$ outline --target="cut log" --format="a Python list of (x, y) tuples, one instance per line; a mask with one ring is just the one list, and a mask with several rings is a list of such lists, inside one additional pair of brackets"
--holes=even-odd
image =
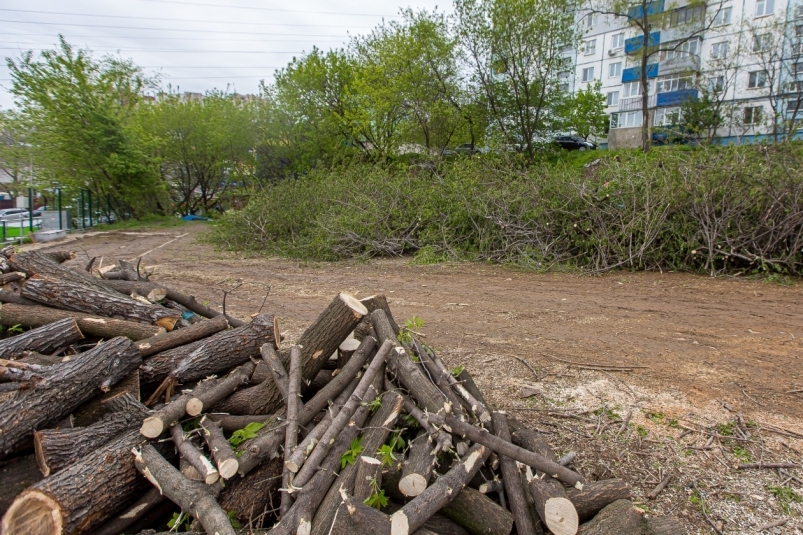
[(202, 480), (209, 486), (219, 480), (220, 475), (218, 471), (207, 458), (204, 454), (202, 454), (192, 442), (188, 440), (182, 427), (178, 422), (169, 427), (170, 434), (177, 449), (182, 458), (195, 468), (200, 475)]
[(121, 409), (113, 406), (115, 400), (119, 400), (121, 396), (128, 394), (135, 403), (139, 404), (140, 399), (139, 380), (138, 370), (134, 370), (133, 372), (113, 386), (109, 391), (93, 398), (89, 401), (83, 404), (71, 413), (70, 417), (72, 422), (72, 427), (87, 427), (97, 422), (109, 413), (121, 410), (129, 410), (127, 409)]
[[(449, 374), (447, 378), (457, 393), (465, 402), (473, 414), (475, 414), (482, 424), (490, 425), (491, 419), (490, 412), (482, 395), (471, 377), (466, 370), (463, 370), (458, 378), (453, 377), (448, 371), (442, 361), (433, 353), (433, 359), (438, 366)], [(473, 389), (468, 387), (473, 385)]]
[(327, 385), (334, 377), (333, 370), (321, 369), (317, 374), (313, 380), (309, 384), (308, 388), (314, 391), (319, 390)]
[(112, 516), (108, 521), (90, 535), (118, 535), (124, 533), (132, 533), (125, 530), (144, 517), (148, 512), (153, 510), (157, 505), (166, 503), (166, 499), (156, 488), (152, 488), (145, 493), (135, 502), (125, 510)]
[[(404, 398), (396, 392), (388, 391), (382, 393), (381, 405), (372, 416), (362, 434), (363, 453), (375, 455), (381, 445), (385, 443), (402, 411)], [(348, 491), (353, 490), (357, 475), (357, 469), (354, 465), (350, 465), (341, 470), (336, 485), (331, 486), (315, 512), (312, 529), (312, 535), (326, 535), (328, 528), (332, 523), (341, 502), (338, 488), (343, 487)]]
[(175, 330), (138, 341), (137, 347), (143, 358), (149, 357), (168, 350), (203, 339), (228, 328), (228, 323), (224, 317), (220, 316), (216, 318), (206, 321), (201, 321), (189, 327)]
[(18, 534), (35, 535), (54, 535), (87, 532), (101, 525), (116, 512), (124, 508), (147, 488), (147, 482), (139, 476), (134, 466), (131, 451), (142, 439), (136, 430), (130, 430), (57, 473), (30, 487), (15, 499), (0, 523), (0, 532), (6, 535)]
[(34, 432), (34, 442), (36, 461), (43, 475), (48, 476), (57, 472), (82, 458), (86, 455), (125, 432), (138, 426), (148, 410), (132, 398), (129, 410), (112, 412), (96, 423), (90, 426), (61, 429), (46, 429)]
[(233, 433), (233, 432), (244, 428), (251, 423), (265, 423), (273, 420), (276, 417), (272, 415), (233, 415), (213, 413), (207, 415), (209, 418), (217, 423), (225, 433)]
[[(404, 463), (402, 474), (399, 484), (399, 489), (406, 497), (414, 497), (419, 495), (426, 489), (432, 474), (437, 457), (434, 453), (435, 443), (430, 438), (426, 431), (422, 431), (410, 444), (410, 450), (407, 458)], [(358, 497), (355, 491), (355, 497)]]
[(41, 252), (42, 255), (59, 264), (76, 258), (76, 251), (70, 250), (60, 250), (54, 251)]
[(148, 438), (157, 438), (167, 429), (185, 415), (186, 411), (186, 407), (190, 399), (198, 397), (214, 387), (215, 383), (213, 380), (207, 380), (198, 384), (193, 391), (184, 393), (153, 413), (144, 420), (141, 427), (141, 431), (142, 435)]
[(34, 251), (30, 251), (12, 255), (9, 259), (10, 265), (17, 271), (25, 272), (29, 278), (38, 275), (89, 287), (96, 291), (112, 295), (116, 293), (103, 286), (98, 279), (84, 271), (74, 270), (64, 266), (59, 262), (55, 261), (45, 253)]
[(0, 457), (7, 455), (29, 439), (34, 431), (56, 422), (102, 390), (106, 390), (132, 372), (142, 361), (132, 341), (124, 338), (115, 338), (66, 362), (49, 367), (45, 382), (40, 384), (34, 389), (16, 391), (12, 397), (0, 405)]
[(0, 274), (0, 286), (7, 284), (11, 282), (15, 282), (20, 280), (24, 280), (26, 278), (26, 274), (22, 272), (12, 272)]
[(217, 403), (231, 394), (240, 386), (248, 382), (251, 375), (256, 367), (254, 361), (249, 361), (233, 370), (228, 376), (215, 380), (215, 384), (208, 389), (193, 395), (187, 400), (186, 407), (186, 413), (191, 416), (196, 416), (206, 411), (208, 412)]
[[(155, 290), (164, 290), (166, 298), (179, 304), (188, 310), (200, 316), (207, 318), (212, 319), (222, 316), (222, 313), (197, 302), (194, 296), (184, 294), (173, 289), (161, 283), (141, 281), (137, 282), (118, 280), (105, 280), (98, 282), (101, 284), (120, 293), (127, 295), (134, 293), (141, 295), (146, 295)], [(243, 321), (226, 315), (227, 322), (233, 327), (241, 327), (247, 323)]]
[[(282, 484), (283, 488), (290, 488), (294, 486), (293, 475), (294, 471), (290, 471), (289, 462), (298, 443), (299, 415), (301, 402), (300, 398), (301, 380), (301, 348), (293, 345), (290, 350), (290, 366), (287, 379), (286, 416), (287, 425), (285, 432), (284, 455), (285, 464), (283, 472), (283, 479)], [(289, 510), (294, 500), (292, 495), (289, 491), (282, 494), (280, 509), (280, 517), (285, 515)]]
[(23, 284), (21, 290), (22, 297), (59, 308), (108, 317), (121, 317), (129, 320), (156, 324), (168, 330), (172, 330), (180, 317), (179, 313), (161, 306), (146, 304), (125, 296), (98, 291), (91, 286), (47, 277), (39, 275), (34, 275)]
[(572, 489), (566, 489), (568, 499), (573, 503), (576, 509), (580, 522), (584, 522), (592, 518), (600, 511), (608, 505), (618, 500), (622, 499), (629, 500), (631, 497), (630, 487), (621, 479), (610, 479), (586, 483), (582, 490)]
[[(515, 520), (516, 530), (519, 535), (536, 535), (537, 531), (527, 503), (525, 492), (521, 480), (521, 474), (514, 459), (500, 454), (499, 458), (505, 492), (509, 506)], [(496, 434), (500, 439), (509, 442), (511, 438), (506, 415), (495, 411), (492, 415), (493, 426)]]
[(339, 490), (343, 506), (342, 510), (343, 514), (337, 517), (330, 531), (331, 535), (352, 535), (356, 533), (363, 535), (388, 535), (391, 531), (390, 516), (366, 505), (349, 494), (342, 486)]
[(394, 337), (399, 334), (400, 329), (391, 312), (387, 298), (384, 294), (378, 294), (364, 298), (360, 301), (366, 308), (369, 314), (378, 309), (382, 309), (385, 313), (390, 325), (392, 333), (395, 333)]
[(464, 527), (472, 534), (509, 535), (513, 527), (514, 519), (513, 515), (508, 511), (483, 494), (467, 486), (449, 503), (442, 508), (441, 512), (456, 523)]
[(340, 433), (361, 403), (368, 401), (366, 397), (375, 378), (381, 377), (381, 372), (384, 368), (385, 360), (392, 350), (394, 346), (386, 340), (375, 355), (357, 387), (348, 401), (333, 420), (331, 425), (294, 478), (293, 486), (301, 487), (309, 481), (316, 471), (318, 466), (328, 452), (334, 440)]
[(375, 490), (381, 488), (382, 466), (382, 462), (374, 457), (366, 456), (361, 456), (356, 465), (357, 467), (353, 494), (356, 499), (362, 502), (369, 498), (373, 494)]
[(27, 327), (39, 327), (69, 318), (74, 318), (83, 334), (108, 339), (120, 336), (126, 337), (136, 341), (150, 338), (166, 332), (164, 328), (157, 326), (69, 311), (60, 310), (37, 305), (33, 306), (13, 303), (4, 303), (0, 308), (0, 324), (7, 326), (20, 325)]
[(337, 370), (343, 368), (353, 354), (359, 347), (360, 341), (354, 338), (348, 338), (342, 342), (338, 348)]
[(23, 363), (34, 364), (42, 366), (48, 366), (62, 362), (63, 358), (59, 356), (44, 355), (33, 351), (23, 351), (17, 360)]
[(628, 500), (619, 500), (607, 506), (590, 521), (583, 525), (579, 533), (583, 535), (620, 535), (624, 534), (643, 535), (649, 535), (647, 523), (640, 511), (634, 507), (632, 503)]
[(258, 315), (252, 321), (244, 326), (219, 332), (202, 340), (161, 353), (146, 360), (141, 369), (143, 381), (147, 383), (161, 381), (169, 377), (176, 382), (186, 382), (200, 379), (224, 371), (259, 356), (259, 349), (264, 343), (278, 344), (278, 324), (274, 315)]
[(211, 487), (202, 483), (188, 480), (159, 454), (151, 445), (147, 444), (134, 453), (134, 463), (139, 471), (157, 488), (172, 501), (200, 521), (206, 532), (221, 535), (236, 535), (225, 512), (221, 508), (216, 499), (219, 487)]
[(431, 355), (417, 340), (413, 339), (411, 344), (420, 362), (426, 370), (428, 375), (434, 382), (449, 404), (449, 412), (461, 419), (465, 419), (460, 401), (452, 387), (450, 380), (454, 383), (454, 378), (448, 370), (438, 365)]
[(34, 455), (28, 455), (20, 457), (16, 457), (0, 463), (0, 481), (2, 481), (2, 485), (0, 485), (0, 515), (4, 514), (13, 501), (22, 491), (40, 481), (43, 477), (37, 466), (37, 463)]
[(226, 486), (221, 493), (218, 501), (223, 509), (230, 514), (234, 514), (240, 524), (258, 529), (266, 525), (266, 521), (272, 523), (272, 512), (279, 509), (279, 489), (281, 485), (283, 459), (277, 458), (265, 461), (245, 476), (236, 478), (226, 482)]
[(0, 288), (0, 303), (7, 304), (14, 304), (32, 306), (40, 306), (37, 302), (24, 298), (19, 295), (19, 288), (14, 288), (13, 291), (9, 289), (5, 288)]
[[(571, 501), (567, 498), (565, 489), (561, 483), (554, 479), (549, 477), (544, 474), (542, 478), (532, 477), (529, 482), (529, 488), (534, 501), (536, 510), (544, 525), (555, 535), (574, 535), (578, 532), (579, 521), (577, 512)], [(528, 480), (531, 475), (528, 471)]]
[(238, 471), (239, 464), (237, 458), (228, 441), (225, 437), (221, 428), (212, 420), (204, 416), (200, 422), (200, 428), (203, 430), (202, 435), (216, 464), (217, 469), (221, 477), (228, 479), (232, 478)]
[(288, 392), (288, 374), (285, 365), (280, 358), (273, 347), (269, 344), (264, 344), (259, 350), (264, 362), (267, 364), (273, 380), (280, 394), (285, 405), (287, 404)]
[(391, 535), (406, 535), (423, 526), (428, 519), (454, 499), (458, 493), (458, 489), (463, 489), (484, 463), (492, 451), (481, 444), (475, 444), (464, 458), (444, 475), (440, 477), (421, 494), (391, 516)]
[(581, 475), (543, 457), (490, 434), (484, 429), (477, 428), (465, 422), (462, 422), (451, 416), (439, 414), (429, 414), (430, 423), (438, 425), (446, 425), (452, 432), (460, 435), (474, 442), (486, 445), (498, 454), (510, 457), (537, 470), (544, 472), (568, 485), (574, 486), (580, 484), (580, 489), (585, 480)]
[(0, 358), (12, 359), (20, 356), (23, 351), (33, 351), (46, 354), (53, 353), (60, 348), (71, 344), (84, 338), (74, 318), (65, 318), (0, 341)]
[(541, 434), (531, 429), (525, 423), (513, 418), (508, 418), (508, 422), (511, 433), (511, 439), (514, 444), (543, 457), (550, 461), (557, 463), (559, 459), (552, 449), (543, 438)]
[[(448, 451), (452, 449), (452, 439), (450, 434), (437, 428), (429, 422), (428, 418), (420, 408), (409, 398), (405, 397), (404, 402), (404, 408), (407, 413), (413, 417), (428, 434), (435, 445), (432, 454), (437, 456), (441, 451)], [(385, 390), (393, 390), (388, 386), (393, 386), (388, 383)]]

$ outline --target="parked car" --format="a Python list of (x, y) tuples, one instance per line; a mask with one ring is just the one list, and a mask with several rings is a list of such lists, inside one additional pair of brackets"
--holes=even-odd
[(14, 221), (25, 220), (29, 218), (29, 213), (27, 209), (15, 208), (6, 209), (0, 210), (0, 221)]
[(562, 148), (568, 150), (577, 150), (581, 151), (590, 150), (595, 150), (599, 147), (595, 143), (585, 140), (578, 136), (564, 135), (562, 136), (558, 136), (554, 138), (554, 142), (558, 144)]
[(472, 155), (480, 152), (480, 150), (470, 143), (464, 143), (455, 147), (454, 151), (458, 154), (465, 155)]

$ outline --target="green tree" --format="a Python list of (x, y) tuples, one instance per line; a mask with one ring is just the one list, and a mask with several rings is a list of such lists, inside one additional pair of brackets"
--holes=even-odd
[(170, 187), (170, 194), (176, 210), (183, 214), (206, 212), (219, 206), (228, 193), (239, 186), (246, 185), (253, 172), (253, 149), (255, 142), (255, 124), (252, 105), (236, 96), (211, 91), (201, 100), (183, 101), (179, 94), (161, 94), (157, 103), (141, 108), (144, 130), (159, 140), (157, 153), (163, 178)]
[(596, 136), (604, 132), (609, 120), (605, 112), (606, 102), (606, 96), (601, 93), (602, 83), (598, 79), (594, 85), (590, 84), (565, 100), (562, 116), (566, 119), (565, 126), (587, 140), (590, 135)]
[(531, 159), (534, 155), (534, 147), (538, 137), (544, 136), (557, 127), (558, 116), (556, 111), (565, 97), (558, 84), (558, 75), (570, 71), (571, 61), (563, 50), (576, 44), (573, 5), (567, 0), (455, 0), (456, 30), (471, 72), (471, 82), (487, 108), (492, 129), (508, 144), (519, 146)]
[(28, 186), (33, 178), (32, 173), (32, 150), (27, 141), (27, 129), (18, 114), (10, 110), (0, 112), (0, 170), (7, 176), (8, 181), (0, 182), (0, 188), (14, 199), (24, 193), (24, 188)]
[(88, 50), (75, 49), (60, 36), (58, 49), (43, 51), (37, 59), (30, 50), (17, 59), (6, 58), (12, 81), (11, 89), (22, 119), (28, 127), (28, 142), (33, 146), (37, 180), (46, 185), (59, 185), (73, 191), (83, 188), (91, 190), (96, 197), (113, 196), (136, 215), (165, 211), (165, 190), (154, 161), (151, 157), (153, 140), (140, 129), (135, 117), (146, 90), (155, 87), (155, 80), (147, 78), (131, 61), (111, 56), (95, 59)]

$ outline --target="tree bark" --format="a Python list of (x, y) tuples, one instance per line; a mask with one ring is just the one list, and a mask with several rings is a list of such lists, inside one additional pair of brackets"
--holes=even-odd
[(139, 379), (138, 370), (135, 370), (116, 384), (106, 392), (89, 400), (73, 411), (70, 415), (72, 423), (72, 427), (86, 427), (95, 423), (111, 412), (129, 409), (121, 409), (114, 406), (116, 402), (118, 402), (129, 394), (133, 403), (139, 404), (140, 400)]
[(365, 401), (371, 385), (384, 367), (386, 358), (393, 348), (392, 344), (386, 341), (375, 355), (357, 387), (347, 402), (333, 420), (330, 427), (316, 446), (294, 478), (294, 486), (301, 487), (309, 481), (320, 463), (328, 452), (335, 438), (347, 423), (361, 403)]
[(136, 471), (130, 451), (142, 441), (137, 430), (129, 430), (56, 474), (44, 479), (26, 490), (15, 499), (0, 523), (0, 532), (5, 534), (52, 535), (87, 532), (99, 526), (118, 511), (124, 508), (147, 488), (147, 483)]
[(32, 306), (37, 306), (40, 304), (36, 302), (19, 296), (19, 288), (15, 288), (14, 291), (4, 288), (0, 288), (0, 303), (7, 304), (14, 304)]
[(53, 353), (60, 348), (73, 343), (84, 338), (74, 318), (66, 318), (50, 324), (42, 326), (0, 341), (0, 358), (12, 359), (20, 356), (22, 352), (28, 350), (46, 354)]
[[(292, 345), (290, 352), (290, 366), (287, 379), (286, 416), (287, 424), (285, 432), (284, 455), (285, 465), (283, 471), (283, 479), (282, 484), (283, 488), (292, 488), (294, 481), (288, 463), (298, 443), (299, 415), (301, 402), (300, 398), (301, 378), (301, 347)], [(282, 494), (280, 509), (280, 516), (284, 516), (290, 508), (294, 500), (292, 495), (289, 491)]]
[(74, 270), (62, 265), (46, 254), (36, 251), (30, 251), (14, 254), (9, 257), (9, 264), (17, 271), (25, 272), (29, 278), (38, 275), (80, 285), (88, 286), (98, 292), (114, 295), (113, 291), (103, 286), (100, 280), (84, 271)]
[(536, 510), (544, 525), (555, 535), (575, 535), (578, 529), (579, 521), (576, 509), (566, 495), (566, 491), (560, 482), (544, 474), (543, 478), (533, 477), (529, 483), (529, 488), (534, 501)]
[(147, 444), (134, 454), (134, 463), (139, 471), (156, 487), (160, 489), (164, 495), (194, 517), (199, 520), (207, 533), (221, 535), (235, 535), (235, 531), (231, 526), (228, 517), (216, 500), (218, 487), (211, 487), (202, 483), (187, 480), (150, 445)]
[(374, 457), (365, 455), (360, 457), (356, 465), (356, 474), (353, 494), (356, 499), (362, 502), (369, 498), (374, 492), (375, 488), (381, 488), (382, 466), (382, 462)]
[(271, 343), (276, 347), (278, 343), (278, 324), (274, 316), (260, 315), (244, 326), (219, 332), (207, 338), (163, 352), (146, 360), (141, 369), (143, 382), (149, 383), (165, 380), (168, 376), (178, 382), (192, 381), (227, 370), (243, 363), (254, 357), (258, 357), (260, 347), (266, 343)]
[[(452, 449), (452, 439), (450, 434), (444, 430), (440, 430), (430, 423), (428, 418), (414, 402), (405, 396), (404, 401), (404, 410), (413, 417), (426, 431), (435, 444), (433, 455), (437, 455), (442, 451), (446, 451)], [(391, 390), (391, 388), (386, 387), (387, 390)]]
[(324, 387), (332, 380), (334, 375), (333, 370), (321, 369), (317, 374), (313, 380), (309, 384), (308, 388), (313, 391), (317, 391)]
[(336, 369), (342, 369), (346, 364), (353, 354), (359, 347), (360, 341), (354, 338), (348, 338), (342, 342), (338, 348), (338, 356)]
[(283, 460), (277, 457), (262, 463), (256, 468), (243, 477), (239, 477), (228, 481), (218, 500), (222, 508), (229, 513), (233, 512), (241, 525), (246, 525), (258, 528), (268, 525), (267, 522), (273, 518), (271, 511), (278, 510), (279, 506), (278, 492), (281, 485)]
[(402, 474), (399, 484), (399, 489), (406, 497), (414, 497), (419, 495), (426, 489), (432, 474), (437, 457), (434, 452), (435, 444), (426, 431), (422, 431), (411, 443), (408, 456), (404, 463)]
[(66, 362), (49, 367), (45, 382), (32, 389), (16, 391), (10, 399), (0, 404), (0, 457), (6, 456), (31, 437), (33, 431), (56, 422), (102, 390), (106, 390), (125, 377), (140, 364), (141, 359), (132, 342), (124, 338), (115, 338)]
[(394, 334), (394, 337), (399, 334), (400, 329), (391, 312), (387, 298), (384, 294), (378, 294), (364, 298), (360, 301), (366, 308), (370, 314), (379, 308), (384, 311), (389, 322), (391, 329)]
[(474, 442), (484, 444), (500, 455), (506, 455), (537, 470), (547, 473), (552, 477), (572, 486), (585, 483), (585, 479), (579, 474), (541, 456), (517, 446), (509, 442), (502, 440), (483, 429), (477, 428), (465, 422), (461, 422), (453, 417), (439, 414), (429, 414), (429, 421), (437, 425), (446, 425), (455, 433)]
[(514, 518), (511, 513), (480, 492), (469, 487), (467, 487), (458, 493), (456, 497), (441, 510), (443, 514), (475, 535), (485, 534), (494, 535), (509, 535), (513, 528)]
[[(517, 533), (521, 535), (537, 535), (536, 528), (528, 506), (524, 489), (521, 480), (521, 475), (514, 459), (500, 454), (499, 459), (505, 492), (510, 509), (514, 516)], [(495, 411), (492, 415), (493, 425), (496, 435), (504, 441), (510, 442), (511, 438), (506, 415)]]
[(179, 313), (161, 306), (145, 304), (131, 298), (111, 293), (101, 292), (90, 286), (82, 284), (35, 275), (27, 280), (22, 286), (21, 295), (26, 298), (59, 308), (109, 317), (121, 317), (129, 320), (156, 324), (168, 330), (172, 330), (180, 317)]
[(200, 428), (203, 430), (202, 435), (216, 464), (220, 476), (227, 480), (233, 477), (238, 471), (239, 464), (237, 458), (228, 441), (225, 437), (221, 428), (212, 420), (205, 416), (200, 421)]
[(220, 475), (218, 471), (205, 456), (196, 447), (191, 441), (186, 438), (182, 426), (178, 423), (174, 423), (169, 430), (174, 443), (181, 457), (194, 467), (200, 475), (202, 480), (209, 486), (219, 480)]
[(263, 360), (268, 366), (270, 372), (274, 383), (280, 394), (285, 405), (287, 405), (288, 397), (288, 374), (285, 365), (276, 352), (269, 344), (264, 344), (260, 350)]
[[(380, 446), (385, 443), (402, 411), (404, 398), (396, 392), (388, 391), (382, 393), (381, 405), (372, 416), (366, 427), (362, 432), (362, 442), (363, 452), (367, 455), (375, 455)], [(341, 486), (348, 491), (353, 490), (357, 475), (357, 467), (350, 465), (340, 471), (336, 484), (331, 486), (320, 504), (315, 513), (312, 528), (312, 535), (326, 535), (341, 502), (339, 492)]]
[(621, 479), (610, 479), (586, 483), (582, 490), (572, 489), (567, 489), (566, 492), (568, 498), (575, 506), (580, 522), (584, 522), (592, 518), (600, 511), (608, 505), (618, 500), (622, 499), (629, 500), (631, 497), (630, 487)]
[(199, 397), (215, 386), (214, 380), (207, 380), (200, 383), (190, 392), (185, 393), (174, 399), (158, 410), (143, 420), (140, 431), (142, 435), (148, 438), (157, 438), (168, 428), (184, 416), (186, 412), (186, 407), (189, 400), (195, 397)]
[(2, 481), (2, 485), (0, 485), (0, 515), (4, 514), (13, 501), (22, 491), (40, 481), (43, 477), (37, 466), (36, 460), (34, 455), (28, 455), (20, 457), (16, 457), (0, 463), (0, 481)]
[(340, 487), (339, 492), (343, 506), (340, 510), (341, 514), (337, 516), (330, 532), (334, 535), (352, 535), (356, 533), (363, 535), (388, 535), (391, 531), (391, 521), (388, 515), (367, 505), (351, 496), (344, 488)]
[(412, 344), (416, 354), (418, 355), (419, 360), (427, 372), (429, 377), (434, 381), (438, 389), (444, 396), (450, 405), (449, 412), (461, 419), (465, 419), (463, 414), (462, 405), (451, 385), (450, 380), (454, 382), (454, 377), (452, 377), (450, 372), (436, 362), (428, 351), (419, 343), (414, 338)]
[(207, 415), (209, 418), (217, 423), (225, 433), (233, 433), (233, 432), (244, 428), (251, 423), (265, 423), (276, 417), (273, 415), (239, 415), (239, 416), (224, 414), (212, 413)]
[(148, 410), (142, 405), (136, 402), (131, 404), (128, 410), (112, 412), (96, 423), (87, 427), (79, 427), (63, 429), (46, 429), (34, 432), (34, 444), (36, 461), (42, 474), (46, 477), (57, 472), (82, 458), (124, 432), (137, 427)]
[[(154, 290), (163, 289), (166, 293), (166, 298), (179, 304), (195, 314), (206, 318), (213, 319), (223, 315), (222, 313), (197, 302), (193, 296), (186, 295), (160, 283), (155, 282), (145, 281), (134, 282), (118, 280), (104, 280), (98, 282), (102, 285), (123, 294), (129, 295), (132, 293), (137, 293), (141, 295), (146, 295)], [(247, 323), (243, 321), (226, 315), (227, 322), (233, 327), (241, 327)]]
[(590, 521), (582, 526), (580, 533), (583, 535), (619, 535), (623, 534), (642, 535), (650, 535), (649, 529), (646, 521), (642, 515), (633, 505), (629, 500), (619, 500), (607, 506)]
[(83, 334), (106, 339), (122, 336), (136, 341), (150, 338), (166, 332), (164, 328), (158, 326), (117, 319), (108, 318), (87, 314), (50, 308), (36, 304), (32, 306), (13, 303), (4, 303), (0, 308), (0, 324), (7, 326), (20, 325), (27, 327), (39, 327), (69, 318), (74, 318)]
[(15, 282), (26, 278), (26, 274), (22, 272), (12, 272), (0, 274), (0, 286), (7, 284), (11, 282)]
[(226, 377), (216, 379), (210, 388), (199, 393), (191, 395), (186, 404), (186, 413), (191, 416), (196, 416), (213, 408), (215, 404), (229, 396), (240, 386), (247, 383), (254, 370), (256, 365), (252, 360), (232, 370)]
[(475, 444), (464, 458), (444, 475), (440, 477), (421, 494), (391, 516), (391, 535), (406, 535), (423, 526), (428, 519), (454, 499), (458, 493), (458, 489), (463, 489), (484, 463), (491, 453), (490, 449), (480, 444)]
[(191, 326), (158, 335), (138, 341), (137, 346), (143, 358), (149, 357), (165, 351), (203, 339), (228, 328), (228, 323), (224, 317), (220, 316), (216, 318), (206, 321), (201, 321)]
[(125, 510), (113, 516), (97, 530), (90, 535), (119, 535), (123, 533), (132, 533), (125, 530), (144, 517), (148, 512), (153, 510), (158, 504), (167, 503), (166, 498), (155, 488), (151, 488), (135, 502)]

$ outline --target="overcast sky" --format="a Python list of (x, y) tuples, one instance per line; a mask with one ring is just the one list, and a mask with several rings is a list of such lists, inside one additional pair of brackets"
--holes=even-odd
[[(90, 49), (98, 56), (109, 53), (132, 59), (148, 73), (161, 73), (164, 86), (169, 83), (183, 91), (202, 92), (216, 88), (244, 94), (257, 92), (259, 79), (271, 80), (275, 69), (285, 66), (290, 60), (315, 46), (326, 49), (343, 46), (351, 35), (366, 33), (384, 18), (388, 20), (397, 18), (400, 7), (451, 10), (450, 0), (374, 0), (370, 1), (324, 0), (263, 1), (249, 0), (3, 0), (0, 5), (0, 56), (18, 58), (22, 51), (54, 48), (58, 34), (63, 34), (69, 43)], [(4, 60), (0, 69), (0, 109), (13, 107), (8, 69)]]

